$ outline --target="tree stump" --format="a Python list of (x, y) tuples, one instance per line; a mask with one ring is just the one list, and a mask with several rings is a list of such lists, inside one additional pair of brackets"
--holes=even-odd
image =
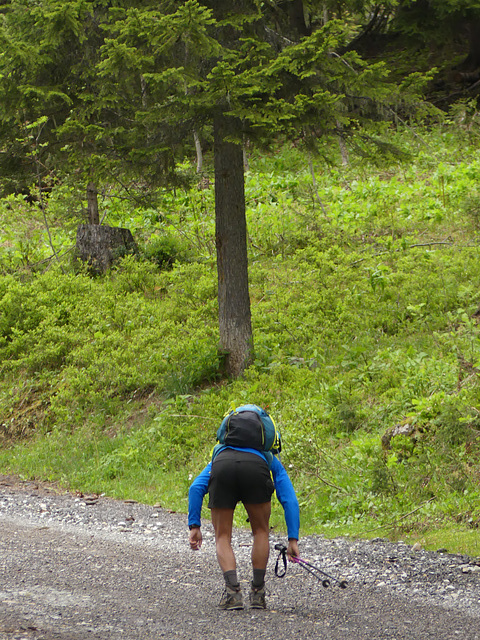
[(92, 224), (80, 224), (77, 229), (76, 246), (77, 258), (87, 265), (92, 273), (103, 274), (110, 268), (116, 259), (127, 254), (137, 253), (137, 247), (130, 230), (123, 228)]

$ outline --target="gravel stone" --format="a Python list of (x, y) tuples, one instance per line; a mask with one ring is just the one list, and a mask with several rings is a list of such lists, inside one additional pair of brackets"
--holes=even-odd
[[(327, 589), (299, 566), (290, 563), (284, 580), (275, 577), (273, 571), (276, 559), (275, 542), (286, 542), (280, 535), (271, 534), (271, 554), (267, 575), (267, 610), (219, 611), (216, 606), (224, 586), (216, 560), (213, 530), (210, 521), (203, 522), (204, 544), (199, 552), (189, 550), (186, 516), (133, 501), (116, 501), (103, 496), (86, 496), (60, 492), (53, 486), (0, 475), (0, 640), (118, 640), (157, 640), (161, 638), (188, 640), (262, 639), (325, 638), (336, 640), (450, 640), (457, 637), (467, 640), (480, 640), (480, 560), (460, 554), (433, 552), (379, 538), (372, 540), (328, 539), (316, 534), (300, 540), (301, 555), (336, 578), (348, 581), (347, 589), (339, 589), (333, 580)], [(234, 545), (241, 584), (246, 594), (249, 588), (251, 539), (250, 530), (235, 530)]]

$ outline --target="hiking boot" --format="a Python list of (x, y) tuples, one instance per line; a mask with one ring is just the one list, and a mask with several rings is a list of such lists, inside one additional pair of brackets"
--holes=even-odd
[(236, 590), (226, 586), (218, 606), (220, 609), (227, 610), (239, 610), (244, 608), (243, 596), (241, 590)]
[(250, 603), (250, 608), (255, 609), (266, 609), (266, 594), (265, 583), (262, 587), (257, 587), (251, 586), (251, 590), (249, 595)]

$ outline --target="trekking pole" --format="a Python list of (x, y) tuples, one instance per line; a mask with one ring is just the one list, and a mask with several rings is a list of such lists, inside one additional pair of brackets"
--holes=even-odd
[[(346, 580), (340, 580), (332, 576), (313, 564), (299, 557), (292, 556), (292, 561), (300, 566), (316, 578), (325, 588), (329, 587), (331, 581), (337, 583), (340, 588), (345, 589), (348, 584)], [(279, 555), (276, 562), (275, 569), (275, 575), (282, 578), (286, 575), (287, 569), (287, 560), (286, 555), (287, 547), (281, 543), (275, 544), (275, 549), (279, 551)], [(283, 561), (283, 571), (280, 567), (280, 557)]]

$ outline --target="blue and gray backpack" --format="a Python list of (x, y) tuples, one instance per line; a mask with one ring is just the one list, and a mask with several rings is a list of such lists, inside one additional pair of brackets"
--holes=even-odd
[(281, 435), (270, 415), (262, 408), (253, 404), (248, 404), (238, 407), (226, 414), (217, 432), (217, 444), (213, 452), (213, 459), (225, 445), (237, 448), (250, 448), (255, 449), (265, 454), (269, 454), (268, 458), (281, 451)]

